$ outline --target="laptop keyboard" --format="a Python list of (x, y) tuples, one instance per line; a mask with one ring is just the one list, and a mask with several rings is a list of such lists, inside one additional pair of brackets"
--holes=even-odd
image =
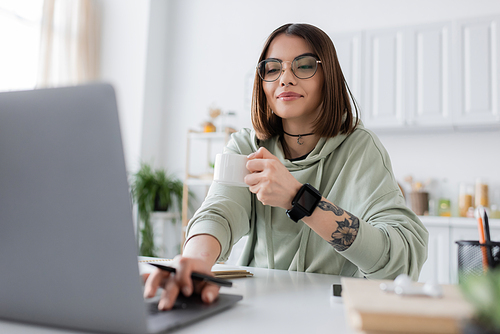
[[(190, 308), (197, 308), (201, 307), (206, 306), (202, 301), (200, 295), (194, 295), (190, 297), (186, 297), (181, 294), (178, 297), (172, 309), (173, 310), (185, 309)], [(147, 313), (152, 315), (169, 311), (162, 311), (158, 309), (159, 297), (155, 297), (145, 301), (146, 305)]]
[[(167, 311), (159, 310), (158, 307), (158, 302), (149, 302), (151, 303), (147, 303), (147, 310), (148, 314), (152, 314), (150, 315), (161, 313)], [(175, 303), (173, 308), (172, 309), (172, 310), (177, 309), (185, 309), (189, 306), (185, 303)]]

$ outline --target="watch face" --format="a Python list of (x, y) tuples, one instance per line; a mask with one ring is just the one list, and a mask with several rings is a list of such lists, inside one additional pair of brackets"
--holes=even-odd
[(304, 208), (307, 212), (311, 212), (314, 209), (318, 202), (318, 195), (311, 192), (311, 190), (304, 188), (305, 191), (303, 192), (302, 196), (300, 196), (297, 202), (297, 204)]

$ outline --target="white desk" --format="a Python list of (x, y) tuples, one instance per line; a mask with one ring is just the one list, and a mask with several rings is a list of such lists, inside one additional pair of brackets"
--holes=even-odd
[[(254, 273), (253, 277), (234, 279), (232, 288), (220, 288), (223, 293), (241, 294), (244, 298), (233, 307), (216, 315), (180, 329), (174, 333), (288, 333), (324, 333), (347, 334), (355, 333), (346, 325), (344, 307), (341, 297), (333, 297), (332, 283), (340, 283), (340, 277), (329, 275), (302, 273), (249, 267), (240, 267)], [(0, 321), (0, 333), (10, 333), (17, 334), (80, 333), (18, 324)]]

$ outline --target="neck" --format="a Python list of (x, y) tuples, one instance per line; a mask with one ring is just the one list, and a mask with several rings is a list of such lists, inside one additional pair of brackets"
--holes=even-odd
[[(314, 128), (312, 123), (308, 120), (304, 119), (297, 120), (293, 120), (283, 119), (283, 131), (291, 135), (283, 134), (283, 138), (288, 148), (288, 152), (290, 156), (285, 152), (285, 157), (288, 159), (293, 159), (301, 157), (307, 154), (313, 150), (319, 140), (320, 137), (314, 134)], [(298, 137), (298, 135), (305, 135), (308, 134), (310, 135), (304, 136)]]
[[(319, 136), (313, 134), (305, 137), (301, 137), (300, 142), (302, 142), (302, 145), (299, 145), (297, 142), (298, 137), (293, 137), (286, 135), (283, 136), (283, 140), (284, 140), (288, 148), (288, 152), (285, 152), (285, 158), (289, 159), (293, 159), (301, 157), (307, 154), (313, 150), (319, 140)], [(291, 134), (293, 133), (286, 131)]]

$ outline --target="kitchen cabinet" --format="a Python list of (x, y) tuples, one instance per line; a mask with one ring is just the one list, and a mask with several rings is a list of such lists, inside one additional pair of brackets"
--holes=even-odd
[(450, 102), (451, 66), (451, 47), (452, 43), (451, 32), (452, 28), (450, 23), (433, 24), (408, 27), (405, 37), (405, 64), (407, 73), (405, 107), (405, 125), (409, 126), (442, 127), (452, 127), (452, 118)]
[(433, 280), (440, 284), (445, 284), (449, 283), (450, 270), (449, 261), (450, 240), (449, 231), (449, 227), (447, 222), (439, 222), (428, 223), (426, 227), (429, 233), (428, 252), (428, 257), (422, 268), (419, 278), (419, 282), (426, 282)]
[[(425, 282), (434, 277), (440, 284), (458, 283), (458, 246), (455, 241), (464, 240), (478, 240), (478, 232), (477, 221), (472, 218), (443, 217), (421, 216), (420, 219), (429, 232), (429, 237), (428, 258), (423, 267), (419, 278), (419, 282)], [(490, 233), (492, 241), (500, 241), (500, 219), (490, 219)]]
[(365, 124), (369, 127), (376, 128), (391, 128), (404, 126), (405, 122), (405, 111), (404, 107), (405, 95), (406, 70), (404, 53), (405, 49), (405, 30), (399, 29), (387, 29), (367, 31), (365, 34), (364, 52), (365, 56), (365, 64), (364, 87), (362, 119)]
[(450, 105), (451, 57), (451, 23), (438, 23), (401, 28), (377, 30), (367, 32), (365, 47), (366, 56), (365, 99), (364, 121), (367, 126), (373, 128), (446, 127), (452, 127), (452, 118)]
[(362, 93), (363, 53), (362, 52), (363, 34), (360, 32), (351, 33), (333, 34), (331, 37), (334, 43), (338, 59), (341, 66), (344, 77), (359, 107), (362, 107), (363, 98)]
[(450, 249), (451, 258), (450, 256), (450, 283), (458, 283), (458, 246), (455, 241), (466, 240), (478, 240), (478, 230), (477, 226), (468, 226), (460, 224), (464, 226), (452, 226), (450, 229), (451, 240)]
[(455, 38), (454, 53), (457, 57), (455, 66), (456, 72), (456, 85), (455, 89), (457, 98), (454, 119), (454, 123), (458, 125), (474, 125), (488, 123), (500, 124), (499, 104), (500, 100), (499, 86), (500, 70), (500, 33), (499, 28), (500, 16), (468, 20), (463, 20), (455, 22)]
[[(450, 129), (474, 126), (500, 126), (500, 58), (499, 54), (500, 36), (498, 29), (500, 16), (469, 20), (451, 21), (428, 24), (365, 31), (351, 34), (333, 35), (342, 68), (349, 83), (355, 87), (357, 99), (361, 107), (361, 118), (367, 127), (375, 130), (442, 129)], [(353, 51), (360, 40), (360, 57)], [(357, 82), (363, 83), (357, 91)]]

